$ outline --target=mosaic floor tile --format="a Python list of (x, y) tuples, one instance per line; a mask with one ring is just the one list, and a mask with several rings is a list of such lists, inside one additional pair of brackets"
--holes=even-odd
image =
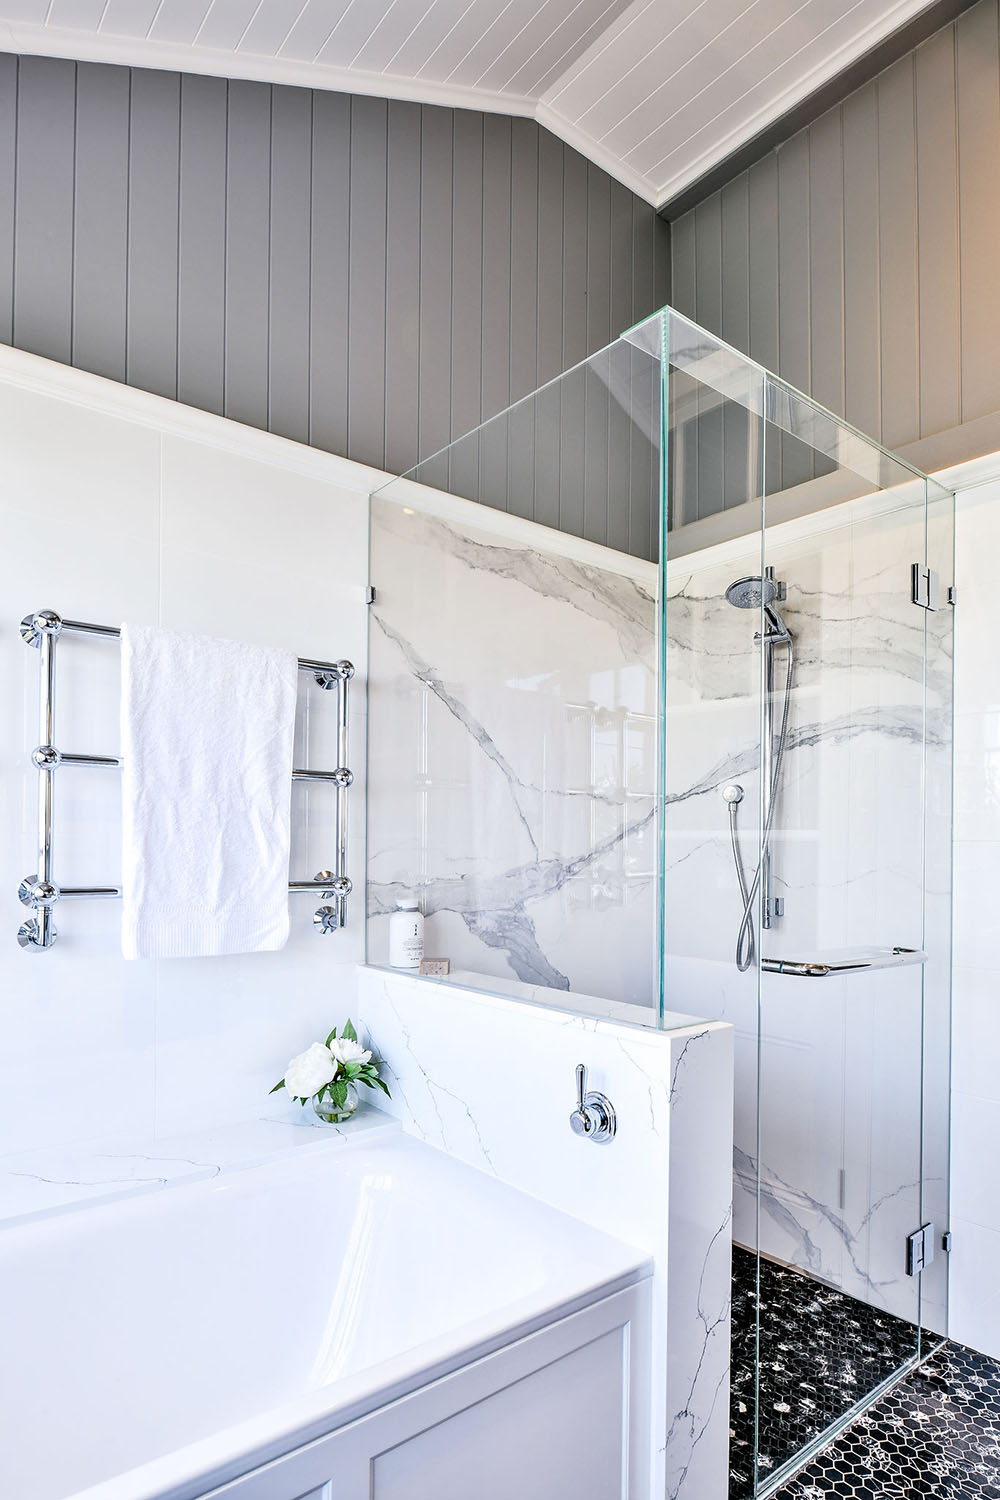
[[(859, 1301), (802, 1274), (767, 1261), (760, 1262), (760, 1467), (762, 1479), (786, 1462), (891, 1375), (917, 1351), (916, 1330), (911, 1324)], [(734, 1246), (733, 1275), (733, 1347), (731, 1411), (730, 1500), (749, 1500), (753, 1493), (755, 1316), (757, 1303), (756, 1258), (750, 1252)]]
[(1000, 1363), (950, 1342), (923, 1366), (892, 1389), (781, 1490), (775, 1500), (825, 1500), (829, 1496), (859, 1500), (1000, 1500)]

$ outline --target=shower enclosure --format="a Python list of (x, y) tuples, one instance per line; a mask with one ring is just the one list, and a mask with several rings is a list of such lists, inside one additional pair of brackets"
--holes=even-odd
[(372, 500), (369, 736), (369, 962), (386, 962), (388, 917), (398, 900), (417, 898), (426, 917), (426, 953), (449, 960), (451, 973), (434, 978), (645, 1026), (672, 1027), (697, 1016), (732, 1022), (736, 1038), (730, 1490), (733, 1500), (769, 1495), (815, 1446), (934, 1346), (946, 1328), (950, 962), (952, 495), (721, 341), (668, 309), (381, 490)]

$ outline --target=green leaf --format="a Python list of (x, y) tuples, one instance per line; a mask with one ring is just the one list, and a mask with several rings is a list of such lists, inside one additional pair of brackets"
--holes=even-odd
[(335, 1108), (343, 1108), (346, 1102), (347, 1096), (347, 1084), (343, 1082), (337, 1082), (328, 1086), (330, 1094), (331, 1101)]
[(283, 1078), (268, 1092), (272, 1094), (280, 1090), (285, 1088), (285, 1083)]
[(336, 1039), (337, 1035), (337, 1029), (335, 1026), (326, 1039), (325, 1045), (329, 1047), (332, 1041)]
[(352, 1022), (349, 1018), (343, 1027), (342, 1038), (357, 1041), (357, 1033)]
[(382, 1089), (386, 1096), (391, 1098), (391, 1093), (384, 1081), (380, 1078), (376, 1078), (374, 1082), (376, 1086)]

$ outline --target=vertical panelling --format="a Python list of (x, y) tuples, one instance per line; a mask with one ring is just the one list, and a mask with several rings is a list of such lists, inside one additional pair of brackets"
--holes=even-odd
[(917, 226), (920, 344), (919, 359), (921, 433), (929, 434), (948, 429), (961, 421), (961, 385), (958, 227), (957, 222), (957, 161), (954, 28), (949, 28), (927, 41), (915, 54), (918, 219)]
[(879, 282), (878, 120), (876, 87), (871, 83), (845, 102), (843, 116), (844, 258), (844, 416), (855, 425), (876, 438), (881, 438), (879, 359), (880, 327)]
[(509, 373), (511, 401), (521, 403), (511, 412), (508, 427), (508, 508), (512, 513), (529, 519), (534, 513), (534, 440), (537, 402), (524, 399), (536, 385), (536, 336), (538, 312), (538, 157), (539, 129), (534, 122), (518, 117), (511, 122), (510, 282)]
[(130, 116), (127, 324), (127, 382), (166, 397), (177, 398), (177, 254), (179, 189), (180, 79), (175, 75), (138, 69), (132, 71)]
[[(698, 395), (697, 406), (697, 513), (699, 518), (719, 512), (724, 506), (724, 436), (725, 416), (723, 399), (709, 387), (703, 387)], [(695, 210), (698, 269), (698, 292), (699, 320), (713, 333), (721, 336), (722, 314), (722, 207), (720, 194), (715, 193)]]
[[(482, 250), (481, 279), (482, 291), (481, 412), (484, 420), (495, 416), (510, 404), (511, 251), (511, 160), (512, 140), (510, 119), (496, 115), (485, 115), (483, 122)], [(509, 420), (505, 418), (488, 426), (483, 432), (480, 497), (488, 504), (509, 508), (508, 476)]]
[[(749, 326), (749, 350), (751, 357), (766, 369), (777, 370), (779, 366), (778, 270), (779, 262), (778, 170), (777, 157), (773, 152), (748, 170), (747, 177), (748, 199), (748, 244), (750, 288)], [(773, 432), (758, 418), (751, 424), (749, 434), (751, 446), (748, 465), (748, 486), (750, 499), (758, 494), (772, 492), (780, 486), (780, 447)]]
[(386, 200), (388, 104), (384, 99), (357, 96), (352, 100), (351, 113), (349, 316), (348, 337), (349, 359), (348, 450), (359, 460), (380, 467), (384, 459), (385, 362), (386, 358)]
[(310, 295), (310, 250), (312, 94), (299, 88), (280, 88), (273, 92), (271, 127), (270, 262), (269, 317), (269, 429), (283, 436), (306, 443), (309, 437)]
[(226, 267), (227, 81), (206, 76), (183, 76), (181, 90), (179, 231), (178, 238), (178, 276), (177, 399), (220, 415), (224, 409)]
[(0, 341), (11, 342), (13, 338), (13, 305), (15, 226), (15, 162), (17, 135), (17, 58), (7, 54), (0, 54)]
[[(0, 55), (0, 336), (162, 394), (365, 461), (402, 470), (575, 363), (650, 312), (669, 279), (667, 228), (650, 207), (532, 121), (232, 80)], [(479, 449), (487, 498), (543, 520), (567, 528), (646, 552), (651, 541), (648, 477), (609, 511), (608, 482), (595, 445), (607, 441), (608, 396), (579, 378), (562, 402), (533, 401), (505, 425), (502, 442)]]
[(537, 351), (539, 226), (538, 181), (539, 129), (535, 123), (522, 117), (511, 120), (510, 321), (510, 398), (516, 402), (532, 391), (536, 384)]
[[(420, 165), (421, 109), (417, 103), (389, 101), (388, 142), (386, 281), (385, 465), (391, 472), (402, 472), (414, 463), (418, 449), (417, 419), (418, 393), (420, 274)], [(346, 305), (347, 285), (342, 281), (337, 288)]]
[(672, 285), (673, 307), (688, 318), (697, 318), (698, 312), (697, 285), (697, 273), (696, 217), (693, 209), (676, 221), (672, 227), (671, 251), (672, 257)]
[[(348, 212), (351, 188), (351, 98), (323, 92), (313, 95), (311, 186), (309, 413), (310, 443), (336, 453), (348, 453), (350, 219)], [(419, 151), (419, 127), (414, 137)], [(416, 174), (417, 191), (419, 183), (419, 162)], [(415, 429), (415, 407), (411, 419)]]
[(35, 353), (69, 364), (71, 355), (76, 66), (73, 62), (26, 57), (21, 59), (18, 98), (15, 217), (18, 229), (15, 253), (13, 336), (19, 345)]
[(73, 272), (72, 335), (74, 365), (121, 382), (126, 376), (126, 307), (128, 192), (129, 110), (130, 77), (126, 70), (81, 62), (77, 68), (75, 188), (75, 242)]
[[(749, 346), (749, 213), (748, 180), (745, 173), (723, 188), (721, 195), (722, 269), (722, 335), (726, 342), (745, 351)], [(724, 414), (723, 505), (728, 507), (744, 503), (757, 489), (748, 487), (748, 474), (750, 425), (747, 411), (735, 401), (729, 401)]]
[(844, 391), (843, 146), (841, 109), (833, 110), (822, 116), (809, 130), (809, 287), (822, 288), (822, 295), (809, 297), (810, 325), (810, 390), (814, 398), (829, 409), (842, 414)]
[(537, 189), (538, 199), (538, 250), (537, 259), (538, 295), (536, 379), (539, 386), (554, 378), (563, 368), (562, 262), (564, 222), (562, 209), (564, 147), (554, 136), (543, 130), (538, 139)]
[[(810, 213), (809, 136), (803, 132), (778, 151), (778, 323), (779, 373), (798, 388), (808, 391), (811, 385), (810, 354)], [(801, 443), (782, 434), (780, 439), (781, 469), (780, 484), (788, 488), (812, 477), (811, 453)]]
[(510, 404), (511, 334), (512, 136), (510, 119), (497, 115), (486, 115), (484, 119), (482, 211), (483, 219), (482, 252), (482, 417), (488, 419)]
[[(583, 534), (587, 539), (603, 544), (607, 544), (609, 525), (609, 448), (610, 418), (608, 385), (609, 363), (607, 356), (601, 356), (599, 372), (588, 371), (584, 395), (585, 402), (584, 505)], [(610, 180), (606, 173), (588, 162), (587, 190), (587, 348), (592, 351), (604, 348), (611, 340), (610, 296), (611, 214)]]
[(913, 441), (920, 431), (919, 370), (919, 309), (917, 263), (917, 187), (914, 58), (908, 55), (885, 72), (878, 80), (878, 162), (881, 439), (889, 448)]
[[(587, 162), (579, 154), (566, 146), (563, 150), (562, 250), (563, 340), (561, 368), (569, 369), (585, 358), (587, 350)], [(584, 535), (585, 436), (586, 380), (582, 369), (562, 384), (559, 474), (559, 527), (572, 534)]]
[(637, 307), (633, 321), (638, 321), (644, 314), (641, 309), (656, 310), (654, 266), (654, 252), (657, 241), (654, 231), (655, 213), (649, 205), (633, 196), (633, 293)]
[(268, 391), (269, 191), (271, 171), (271, 87), (263, 83), (232, 79), (228, 91), (225, 250), (226, 308), (224, 366), (226, 416), (255, 427), (267, 427)]
[(631, 250), (632, 242), (632, 194), (624, 187), (612, 179), (610, 186), (610, 302), (611, 336), (617, 338), (633, 324), (634, 318), (634, 280)]
[[(454, 114), (451, 312), (451, 400), (450, 431), (456, 437), (472, 430), (480, 423), (482, 402), (483, 240), (483, 116), (467, 111), (458, 111)], [(476, 498), (475, 474), (456, 476), (462, 495)], [(455, 454), (459, 467), (477, 460), (470, 443)]]
[(1000, 51), (997, 4), (992, 0), (967, 11), (956, 24), (959, 167), (959, 236), (961, 251), (961, 305), (962, 421), (967, 421), (1000, 408), (1000, 302), (996, 290), (997, 248), (1000, 244)]
[(422, 196), (420, 238), (419, 448), (421, 458), (430, 456), (448, 442), (451, 431), (451, 318), (453, 139), (453, 113), (435, 106), (422, 107), (421, 168)]

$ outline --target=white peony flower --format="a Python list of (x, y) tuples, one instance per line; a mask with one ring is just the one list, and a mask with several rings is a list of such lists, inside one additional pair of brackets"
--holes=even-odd
[(342, 1064), (365, 1064), (371, 1060), (372, 1054), (370, 1050), (366, 1050), (356, 1041), (346, 1038), (342, 1038), (331, 1043), (330, 1050), (336, 1060)]
[(284, 1074), (285, 1089), (296, 1098), (310, 1098), (334, 1078), (339, 1061), (323, 1043), (312, 1043), (308, 1049), (291, 1060)]

